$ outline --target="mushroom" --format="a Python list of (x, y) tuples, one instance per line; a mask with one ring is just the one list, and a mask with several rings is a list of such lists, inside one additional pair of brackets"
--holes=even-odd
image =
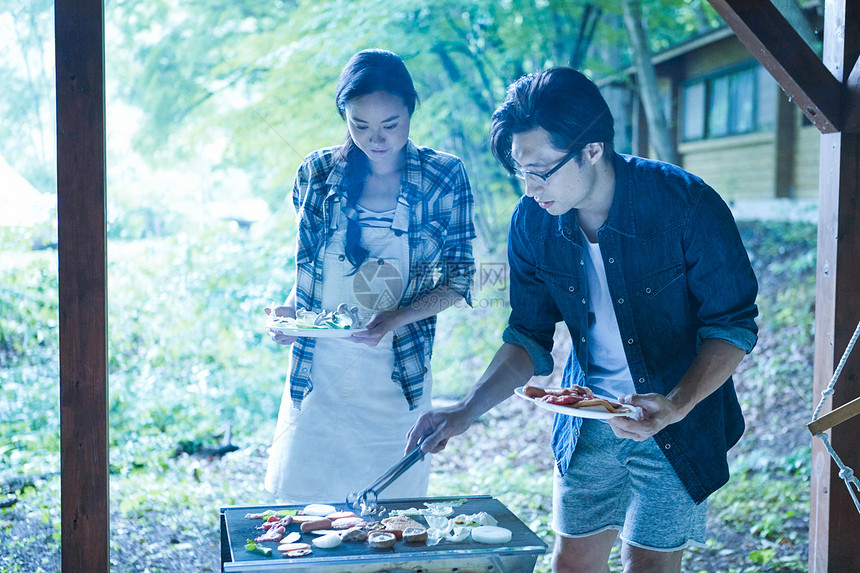
[(333, 315), (332, 315), (326, 311), (321, 311), (316, 317), (314, 321), (314, 326), (325, 326), (326, 322), (331, 319)]
[(379, 531), (369, 533), (368, 542), (372, 549), (383, 550), (393, 548), (397, 539), (393, 533)]

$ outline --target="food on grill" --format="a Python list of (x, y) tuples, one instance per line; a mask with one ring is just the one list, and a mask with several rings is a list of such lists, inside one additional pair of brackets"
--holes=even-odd
[(288, 515), (284, 517), (280, 518), (276, 515), (270, 515), (266, 521), (255, 529), (262, 530), (268, 530), (274, 527), (282, 526), (284, 529), (291, 524), (293, 520), (293, 516)]
[(302, 523), (310, 521), (314, 521), (324, 518), (317, 515), (296, 515), (292, 517), (293, 523)]
[(330, 533), (312, 540), (313, 545), (319, 548), (326, 549), (331, 549), (336, 547), (341, 544), (341, 536), (337, 533)]
[(284, 536), (280, 541), (281, 544), (286, 544), (291, 543), (298, 542), (301, 537), (300, 532), (294, 531)]
[(424, 528), (420, 523), (405, 515), (399, 515), (397, 516), (389, 517), (382, 520), (382, 523), (385, 527), (384, 531), (393, 533), (398, 540), (403, 537), (403, 530), (411, 528)]
[(426, 528), (421, 527), (419, 528), (411, 527), (403, 530), (403, 540), (407, 543), (423, 543), (427, 541), (428, 537), (428, 533)]
[(254, 541), (248, 540), (244, 547), (247, 552), (259, 555), (266, 557), (270, 557), (272, 554), (272, 549), (261, 545), (257, 545)]
[(354, 527), (347, 530), (342, 534), (342, 541), (347, 542), (365, 542), (368, 538), (368, 531), (361, 527)]
[(287, 553), (293, 551), (306, 550), (310, 550), (311, 546), (307, 543), (295, 542), (293, 543), (283, 543), (278, 546), (278, 551), (282, 553)]
[(460, 514), (452, 519), (453, 525), (461, 526), (474, 527), (484, 525), (488, 525), (492, 526), (497, 525), (498, 521), (486, 512), (482, 512), (470, 515)]
[(566, 388), (558, 388), (546, 389), (533, 386), (524, 386), (523, 393), (527, 396), (534, 399), (561, 406), (565, 406), (573, 408), (579, 408), (601, 406), (609, 413), (628, 413), (632, 411), (630, 408), (619, 403), (599, 398), (595, 398), (593, 392), (588, 388), (577, 385)]
[[(476, 542), (502, 544), (510, 540), (510, 531), (496, 526), (497, 520), (489, 513), (462, 514), (449, 518), (434, 514), (447, 514), (456, 503), (450, 503), (445, 505), (434, 506), (431, 511), (411, 509), (394, 512), (380, 521), (369, 523), (351, 511), (337, 511), (333, 506), (325, 504), (311, 504), (298, 511), (278, 512), (270, 510), (245, 516), (265, 520), (257, 529), (266, 529), (265, 533), (256, 539), (247, 541), (255, 547), (261, 547), (260, 542), (279, 542), (277, 549), (284, 557), (298, 557), (311, 554), (312, 546), (322, 549), (336, 549), (342, 542), (361, 543), (366, 541), (371, 548), (379, 550), (392, 550), (398, 543), (436, 545), (441, 541), (457, 543), (473, 537)], [(318, 536), (309, 543), (300, 541), (306, 533)], [(285, 535), (286, 528), (295, 527), (301, 531), (294, 530)], [(428, 522), (427, 527), (416, 519)], [(419, 516), (414, 519), (408, 515)]]
[(336, 512), (336, 508), (333, 506), (325, 504), (308, 504), (301, 512), (301, 514), (307, 516), (312, 516), (325, 517)]
[(280, 541), (287, 527), (277, 525), (279, 526), (274, 526), (268, 529), (263, 535), (257, 537), (252, 541), (259, 543), (274, 541)]
[(331, 520), (324, 518), (319, 518), (313, 521), (308, 521), (301, 523), (300, 528), (301, 533), (305, 533), (317, 530), (326, 530), (332, 528), (332, 524)]
[(361, 518), (357, 517), (345, 517), (338, 519), (332, 520), (332, 529), (337, 530), (343, 530), (363, 525), (367, 522)]
[(508, 529), (496, 526), (479, 526), (472, 529), (471, 534), (473, 540), (479, 543), (490, 544), (501, 544), (508, 543), (512, 537), (512, 532)]
[(371, 548), (378, 550), (383, 550), (393, 548), (397, 539), (394, 533), (386, 531), (373, 531), (368, 536), (368, 542)]

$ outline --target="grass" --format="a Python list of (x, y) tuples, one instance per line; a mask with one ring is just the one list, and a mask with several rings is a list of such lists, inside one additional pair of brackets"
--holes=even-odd
[[(271, 276), (253, 260), (266, 249), (245, 236), (218, 236), (236, 243), (228, 249), (205, 245), (210, 237), (185, 243), (175, 240), (113, 250), (112, 282), (111, 319), (111, 570), (126, 573), (219, 570), (218, 509), (223, 505), (267, 504), (270, 498), (260, 487), (286, 363), (285, 356), (246, 326), (247, 317), (272, 298), (274, 290), (290, 279), (281, 267)], [(810, 370), (814, 285), (814, 229), (803, 225), (741, 225), (761, 286), (761, 339), (755, 352), (746, 359), (736, 380), (749, 431), (731, 454), (732, 480), (710, 499), (708, 547), (688, 552), (683, 571), (785, 572), (806, 570), (809, 500), (809, 441), (803, 425), (812, 403)], [(56, 255), (40, 252), (5, 258), (0, 273), (0, 327), (0, 483), (18, 475), (45, 475), (23, 491), (0, 491), (0, 502), (18, 501), (0, 512), (0, 572), (54, 573), (59, 567), (59, 414), (56, 354)], [(523, 412), (510, 400), (435, 458), (430, 495), (490, 494), (498, 498), (551, 546), (551, 459), (548, 446), (549, 418)], [(498, 283), (489, 281), (476, 291), (474, 309), (455, 309), (441, 315), (434, 357), (434, 396), (458, 397), (475, 381), (497, 347), (508, 311)], [(234, 421), (234, 440), (242, 449), (218, 461), (172, 455), (180, 441), (211, 442), (227, 420)], [(186, 315), (172, 331), (162, 317), (188, 313), (226, 323), (213, 331), (197, 330)], [(538, 573), (550, 571), (548, 555), (538, 563)], [(242, 285), (262, 284), (249, 296)], [(610, 566), (619, 571), (617, 546)], [(160, 285), (153, 294), (146, 292), (146, 285)], [(181, 260), (193, 265), (193, 271), (184, 270)]]

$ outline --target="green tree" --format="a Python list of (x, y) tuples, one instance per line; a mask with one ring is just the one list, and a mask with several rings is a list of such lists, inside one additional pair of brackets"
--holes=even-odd
[[(138, 136), (138, 148), (160, 162), (185, 161), (213, 141), (224, 141), (218, 164), (242, 168), (253, 175), (257, 192), (274, 206), (288, 206), (287, 195), (300, 158), (317, 147), (338, 144), (346, 132), (334, 108), (334, 86), (341, 67), (356, 50), (378, 46), (397, 52), (406, 60), (423, 100), (414, 124), (413, 138), (418, 143), (454, 152), (466, 161), (477, 199), (476, 223), (489, 251), (502, 244), (509, 215), (519, 195), (519, 186), (500, 169), (488, 152), (486, 135), (490, 116), (509, 83), (523, 74), (557, 65), (572, 65), (595, 77), (606, 76), (631, 63), (632, 48), (621, 24), (621, 7), (607, 0), (592, 2), (499, 0), (430, 0), (419, 4), (411, 0), (304, 0), (272, 3), (255, 0), (240, 2), (155, 0), (145, 3), (117, 0), (107, 15), (117, 31), (115, 57), (109, 63), (125, 98), (145, 111), (148, 120)], [(680, 0), (650, 0), (636, 12), (647, 35), (634, 46), (654, 52), (697, 31), (705, 20), (699, 4)]]
[(0, 0), (0, 74), (3, 78), (3, 96), (0, 100), (0, 154), (41, 192), (53, 192), (56, 188), (55, 161), (56, 153), (55, 138), (53, 4), (52, 0), (34, 0), (24, 3), (13, 0)]

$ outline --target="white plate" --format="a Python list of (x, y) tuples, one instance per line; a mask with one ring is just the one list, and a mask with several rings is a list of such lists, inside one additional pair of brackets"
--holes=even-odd
[[(519, 387), (515, 389), (515, 394), (520, 397), (531, 402), (540, 407), (551, 411), (557, 413), (585, 418), (600, 419), (607, 419), (622, 416), (627, 416), (634, 417), (639, 408), (634, 406), (626, 405), (626, 407), (631, 408), (632, 412), (620, 413), (610, 413), (602, 406), (594, 406), (578, 408), (553, 404), (529, 397), (524, 392), (524, 387)], [(611, 402), (618, 402), (611, 398), (595, 395), (594, 398), (607, 400)]]
[(268, 323), (266, 325), (267, 330), (277, 331), (289, 336), (322, 338), (320, 337), (348, 337), (357, 332), (361, 332), (367, 329), (362, 328), (355, 329), (313, 328), (300, 328), (281, 325), (272, 325)]

